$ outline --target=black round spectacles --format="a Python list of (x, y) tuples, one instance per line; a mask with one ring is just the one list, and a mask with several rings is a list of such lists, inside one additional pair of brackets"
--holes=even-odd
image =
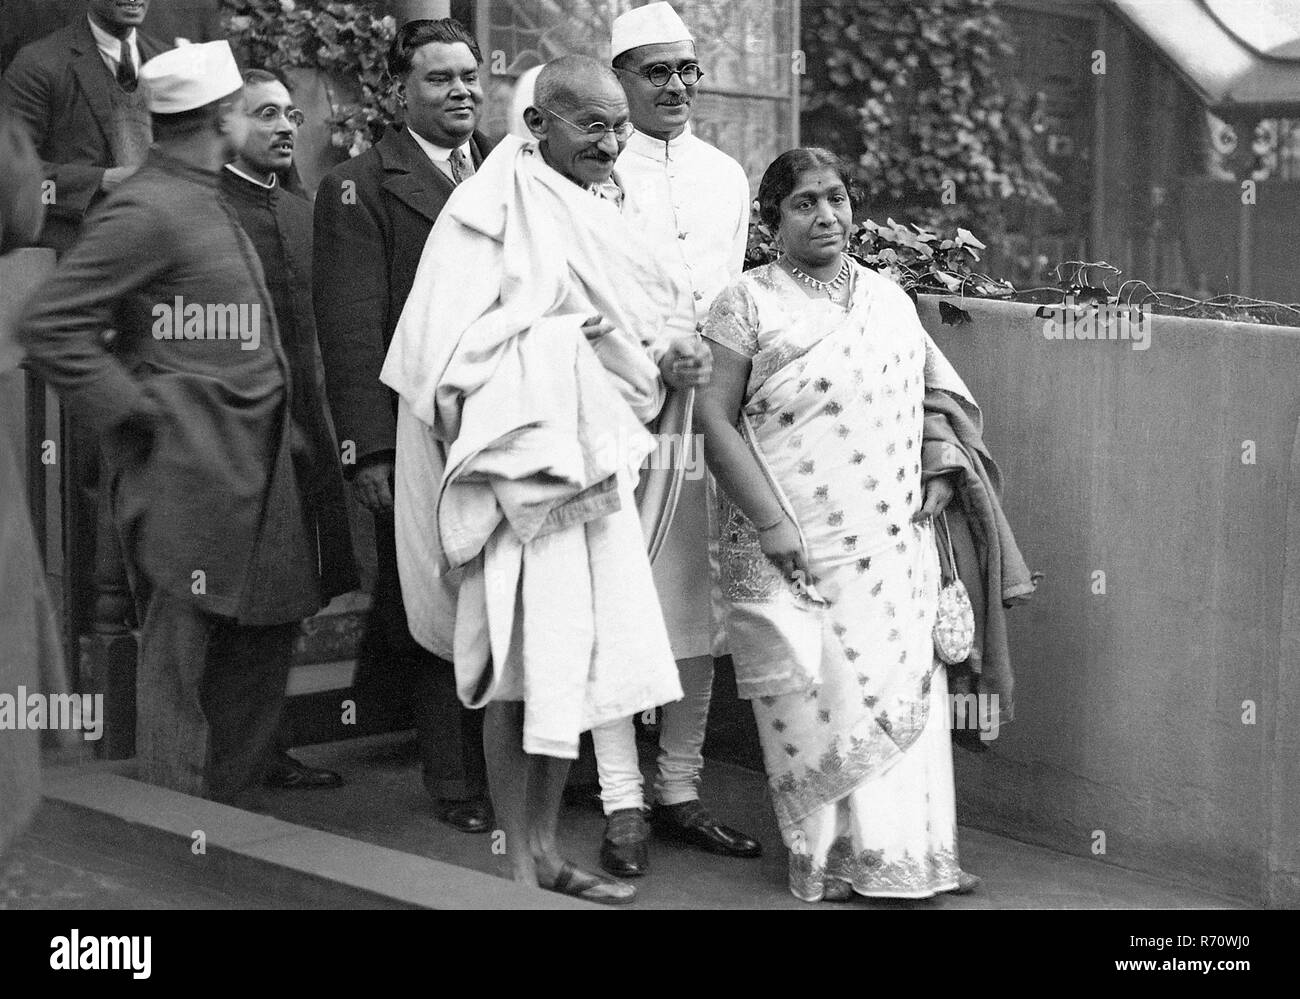
[(688, 87), (696, 85), (705, 74), (697, 63), (689, 63), (679, 68), (675, 69), (665, 64), (657, 64), (645, 70), (637, 70), (631, 71), (646, 78), (653, 86), (661, 88), (667, 85), (674, 74), (679, 77), (683, 85)]

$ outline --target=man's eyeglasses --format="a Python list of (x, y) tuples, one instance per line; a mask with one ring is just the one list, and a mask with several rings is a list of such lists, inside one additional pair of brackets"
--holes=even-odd
[(601, 141), (606, 133), (612, 133), (618, 142), (623, 142), (627, 140), (635, 129), (631, 121), (625, 121), (613, 127), (600, 122), (593, 122), (586, 126), (578, 125), (548, 108), (541, 108), (547, 113), (576, 129), (594, 143)]
[(697, 63), (688, 63), (678, 69), (674, 69), (665, 64), (657, 64), (645, 70), (628, 70), (644, 77), (654, 86), (660, 88), (666, 86), (675, 74), (679, 77), (683, 85), (688, 87), (696, 86), (705, 74)]
[(299, 127), (304, 124), (306, 117), (304, 112), (295, 106), (283, 110), (273, 105), (268, 105), (248, 115), (266, 124), (270, 124), (277, 120), (282, 114), (292, 125)]

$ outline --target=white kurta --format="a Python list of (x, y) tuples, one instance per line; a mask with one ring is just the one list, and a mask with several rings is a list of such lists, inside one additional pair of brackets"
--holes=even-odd
[[(635, 131), (618, 159), (618, 173), (645, 222), (644, 234), (666, 260), (678, 260), (693, 292), (697, 330), (717, 294), (740, 277), (747, 243), (751, 201), (747, 176), (737, 161), (694, 135), (688, 126), (679, 137), (666, 142)], [(715, 632), (711, 610), (706, 479), (701, 446), (694, 455), (699, 476), (686, 478), (669, 535), (654, 565), (655, 582), (676, 659), (710, 654)]]

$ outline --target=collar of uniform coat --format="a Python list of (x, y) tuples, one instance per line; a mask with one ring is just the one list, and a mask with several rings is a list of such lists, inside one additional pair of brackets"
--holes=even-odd
[(678, 150), (692, 138), (693, 134), (690, 124), (688, 122), (679, 135), (670, 140), (664, 140), (656, 138), (640, 131), (634, 131), (629, 138), (624, 151), (645, 156), (658, 160), (664, 159), (674, 151)]
[(220, 172), (206, 169), (188, 163), (165, 152), (154, 144), (145, 163), (154, 166), (174, 176), (217, 189), (220, 183)]

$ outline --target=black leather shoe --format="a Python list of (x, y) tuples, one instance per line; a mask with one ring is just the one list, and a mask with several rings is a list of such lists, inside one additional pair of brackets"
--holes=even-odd
[(614, 811), (608, 818), (600, 853), (600, 865), (606, 872), (621, 878), (642, 876), (648, 872), (648, 840), (650, 831), (641, 808), (629, 808)]
[(651, 821), (657, 834), (666, 839), (694, 846), (712, 853), (734, 857), (755, 858), (761, 855), (761, 845), (755, 840), (738, 831), (717, 822), (697, 799), (674, 805), (655, 805)]
[(264, 784), (270, 788), (296, 790), (336, 788), (344, 784), (340, 774), (334, 771), (322, 768), (311, 767), (292, 757), (286, 752), (279, 752), (267, 768), (264, 778)]
[(444, 799), (439, 801), (437, 805), (438, 816), (441, 821), (465, 833), (485, 833), (492, 827), (493, 815), (490, 803), (482, 798), (460, 801)]

